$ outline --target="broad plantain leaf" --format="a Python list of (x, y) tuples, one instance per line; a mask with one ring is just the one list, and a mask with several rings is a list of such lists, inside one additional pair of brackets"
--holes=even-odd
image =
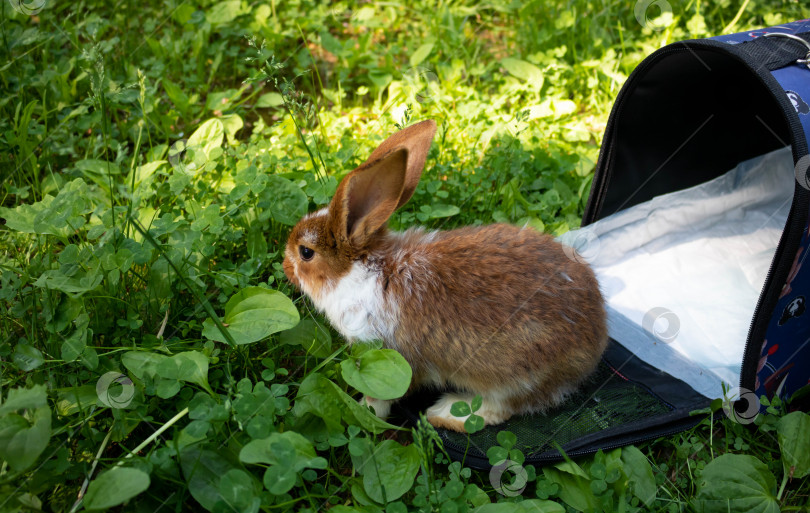
[[(299, 323), (299, 314), (297, 309), (289, 298), (281, 292), (257, 287), (248, 287), (234, 294), (227, 302), (225, 308), (225, 315), (223, 321), (237, 345), (247, 344), (259, 341), (274, 333), (292, 328)], [(210, 339), (221, 342), (228, 342), (210, 317), (203, 324), (203, 335)]]
[(30, 388), (15, 388), (8, 391), (8, 396), (4, 399), (0, 399), (0, 416), (10, 412), (22, 409), (33, 409), (43, 407), (47, 405), (47, 395), (45, 385), (35, 385)]
[(434, 46), (434, 42), (428, 42), (418, 47), (410, 57), (409, 61), (411, 66), (416, 66), (420, 64), (429, 56), (432, 51)]
[(228, 23), (241, 14), (241, 2), (238, 0), (228, 0), (216, 3), (206, 12), (205, 18), (211, 25), (216, 26)]
[(261, 503), (259, 495), (261, 491), (256, 484), (252, 476), (243, 470), (235, 468), (230, 470), (221, 478), (219, 486), (220, 494), (229, 507), (228, 511), (232, 511), (240, 513), (258, 513)]
[(268, 246), (261, 225), (257, 223), (258, 224), (252, 224), (247, 234), (246, 241), (248, 255), (252, 258), (260, 259), (266, 257), (268, 250)]
[(198, 351), (187, 351), (175, 355), (159, 363), (157, 371), (160, 376), (167, 379), (174, 379), (197, 384), (213, 395), (214, 394), (208, 383), (208, 368), (209, 362), (207, 357)]
[(35, 369), (44, 363), (44, 356), (40, 350), (26, 343), (18, 343), (12, 356), (12, 360), (19, 369), (23, 371), (29, 371)]
[(328, 328), (312, 319), (304, 319), (296, 326), (280, 333), (279, 339), (282, 344), (297, 345), (303, 346), (306, 351), (311, 354), (318, 357), (328, 357), (332, 352), (332, 339)]
[(538, 90), (542, 87), (544, 79), (542, 70), (533, 64), (523, 60), (514, 58), (505, 58), (501, 60), (501, 65), (512, 75), (527, 82), (533, 89)]
[(87, 323), (83, 323), (69, 336), (65, 338), (61, 346), (61, 358), (67, 362), (75, 361), (84, 351), (86, 347), (87, 336), (93, 332), (87, 329)]
[(312, 373), (304, 379), (299, 387), (292, 412), (298, 417), (310, 414), (320, 418), (331, 432), (343, 432), (343, 422), (347, 425), (355, 425), (374, 433), (380, 433), (388, 429), (397, 429), (397, 427), (388, 423), (377, 417), (366, 407), (361, 405), (333, 382), (318, 373)]
[(84, 506), (88, 511), (105, 510), (123, 503), (143, 492), (150, 487), (150, 478), (148, 474), (138, 468), (114, 467), (102, 473), (90, 483), (84, 498)]
[(58, 399), (55, 404), (55, 410), (58, 416), (67, 416), (87, 410), (98, 403), (98, 393), (94, 385), (86, 385), (82, 386), (70, 387), (56, 390)]
[(543, 472), (546, 478), (550, 481), (559, 485), (559, 497), (569, 506), (578, 511), (596, 511), (600, 508), (591, 488), (589, 479), (552, 467), (544, 467)]
[(778, 440), (782, 456), (782, 460), (786, 473), (796, 479), (804, 478), (810, 471), (810, 415), (800, 411), (795, 411), (781, 418), (777, 424)]
[(13, 209), (0, 208), (0, 216), (6, 220), (6, 226), (12, 229), (27, 233), (46, 234), (57, 235), (67, 237), (85, 225), (87, 221), (83, 216), (93, 210), (87, 184), (80, 177), (62, 187), (56, 197), (45, 195), (41, 201), (29, 205), (23, 204)]
[(143, 351), (129, 351), (122, 356), (122, 364), (133, 374), (141, 380), (163, 378), (158, 384), (162, 391), (161, 397), (172, 397), (179, 389), (176, 382), (183, 381), (197, 384), (211, 394), (214, 394), (208, 383), (208, 358), (198, 351), (189, 351), (177, 354), (171, 357)]
[(120, 167), (115, 163), (97, 159), (82, 159), (75, 163), (76, 167), (85, 174), (90, 174), (102, 176), (106, 176), (109, 174), (113, 174), (117, 175), (121, 173)]
[(210, 119), (201, 124), (193, 134), (189, 138), (187, 142), (187, 147), (198, 147), (204, 152), (206, 156), (210, 158), (210, 155), (213, 150), (221, 147), (223, 141), (224, 129), (222, 122), (218, 119)]
[(450, 217), (459, 214), (461, 210), (458, 206), (446, 204), (437, 203), (430, 206), (429, 218), (439, 218)]
[[(37, 385), (29, 389), (19, 388), (10, 390), (6, 399), (0, 406), (0, 460), (6, 461), (13, 470), (22, 471), (33, 465), (46, 448), (51, 435), (51, 412), (47, 404), (45, 386)], [(26, 410), (21, 414), (17, 412), (21, 410)]]
[(123, 365), (135, 376), (142, 380), (147, 378), (152, 379), (156, 377), (159, 364), (170, 357), (166, 356), (144, 351), (130, 351), (123, 354), (121, 360)]
[(402, 355), (393, 349), (373, 349), (362, 353), (359, 357), (347, 359), (341, 362), (341, 374), (348, 384), (364, 394), (375, 398), (387, 400), (402, 397), (409, 388), (412, 376), (412, 369)]
[(126, 180), (128, 186), (132, 184), (134, 178), (134, 190), (138, 190), (141, 185), (149, 182), (157, 170), (165, 164), (167, 164), (167, 160), (156, 160), (158, 161), (149, 162), (139, 166), (132, 171), (130, 173)]
[(216, 450), (202, 447), (198, 445), (190, 445), (180, 451), (180, 465), (184, 476), (188, 485), (188, 489), (194, 499), (208, 511), (233, 511), (228, 505), (220, 492), (220, 485), (222, 478), (232, 470), (239, 468), (230, 462), (227, 454)]
[(260, 96), (256, 102), (255, 107), (258, 108), (262, 108), (277, 107), (283, 104), (283, 98), (280, 93), (274, 92), (270, 92), (264, 94)]
[(623, 467), (630, 481), (633, 485), (633, 494), (647, 506), (651, 506), (657, 495), (657, 488), (651, 466), (646, 456), (637, 448), (631, 445), (623, 448), (621, 452), (621, 459), (624, 464)]
[(414, 479), (419, 469), (420, 461), (419, 450), (413, 445), (403, 446), (392, 440), (384, 440), (373, 448), (368, 444), (357, 454), (352, 454), (352, 461), (356, 470), (363, 475), (363, 486), (365, 491), (370, 498), (380, 503), (396, 500), (410, 490), (413, 485)]
[[(229, 145), (234, 146), (238, 144), (236, 137), (236, 133), (243, 128), (244, 122), (240, 116), (236, 114), (230, 114), (218, 118), (221, 122)], [(235, 98), (231, 99), (235, 101)]]
[(707, 464), (702, 473), (695, 506), (698, 511), (710, 513), (724, 513), (730, 511), (752, 513), (778, 513), (780, 509), (776, 496), (776, 480), (765, 464), (755, 457), (749, 455), (731, 454), (724, 454)]
[(167, 77), (163, 77), (162, 83), (169, 99), (170, 99), (182, 114), (185, 114), (190, 105), (190, 100), (188, 95), (184, 92), (180, 86), (170, 81)]
[[(34, 227), (34, 221), (42, 212), (46, 211), (53, 201), (54, 197), (50, 195), (45, 195), (41, 201), (31, 204), (22, 204), (12, 209), (10, 208), (0, 207), (0, 217), (4, 218), (6, 222), (6, 226), (10, 229), (26, 233), (38, 233)], [(56, 230), (60, 234), (64, 230)]]

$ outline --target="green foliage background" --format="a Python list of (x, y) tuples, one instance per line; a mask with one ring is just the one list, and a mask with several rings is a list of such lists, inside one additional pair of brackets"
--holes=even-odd
[[(99, 1), (3, 0), (0, 8), (0, 511), (158, 510), (260, 511), (452, 511), (723, 510), (763, 511), (808, 508), (807, 450), (791, 441), (808, 439), (807, 417), (786, 416), (778, 403), (749, 428), (726, 419), (720, 412), (691, 431), (649, 444), (542, 469), (526, 468), (523, 494), (507, 494), (485, 473), (472, 472), (434, 447), (430, 426), (399, 432), (356, 403), (357, 392), (396, 394), (400, 385), (385, 378), (410, 369), (375, 346), (350, 349), (285, 281), (280, 265), (287, 232), (301, 215), (327, 203), (340, 179), (397, 127), (431, 117), (441, 125), (413, 200), (392, 219), (396, 227), (421, 224), (436, 228), (495, 222), (525, 223), (557, 235), (579, 226), (608, 113), (624, 80), (645, 55), (670, 42), (769, 26), (810, 16), (809, 8), (797, 1), (658, 2), (638, 15), (632, 2), (568, 0), (513, 2), (265, 2), (192, 0), (151, 3)], [(506, 431), (490, 457), (523, 461)]]

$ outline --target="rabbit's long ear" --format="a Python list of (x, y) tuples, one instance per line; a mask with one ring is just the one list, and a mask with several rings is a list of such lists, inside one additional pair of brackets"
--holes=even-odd
[(345, 177), (338, 187), (329, 209), (330, 225), (337, 238), (348, 241), (355, 248), (365, 246), (371, 236), (385, 224), (394, 211), (410, 199), (419, 181), (436, 127), (435, 121), (429, 120), (411, 126), (390, 136), (372, 153), (368, 160)]
[(382, 143), (372, 153), (364, 165), (375, 161), (384, 157), (397, 149), (405, 149), (407, 153), (407, 161), (403, 187), (397, 207), (403, 206), (412, 196), (421, 176), (429, 149), (437, 128), (435, 121), (431, 120), (426, 120), (408, 127), (392, 135)]

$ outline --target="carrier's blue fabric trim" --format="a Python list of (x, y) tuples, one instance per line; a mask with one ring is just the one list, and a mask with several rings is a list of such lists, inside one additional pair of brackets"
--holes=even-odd
[[(810, 213), (803, 212), (806, 222), (799, 248), (795, 254), (787, 280), (782, 287), (778, 301), (769, 323), (766, 336), (762, 343), (761, 354), (757, 369), (756, 390), (757, 395), (789, 397), (797, 390), (810, 382), (810, 307), (810, 262), (805, 264), (810, 240), (807, 227), (810, 223)], [(810, 69), (803, 65), (792, 65), (772, 72), (774, 77), (786, 92), (798, 114), (806, 138), (810, 131)]]
[[(760, 356), (757, 367), (755, 390), (757, 395), (788, 397), (802, 387), (810, 384), (810, 262), (806, 262), (810, 246), (810, 212), (797, 212), (805, 221), (805, 226), (798, 249), (793, 255), (791, 267), (786, 281), (781, 286), (779, 298), (771, 316), (764, 339), (750, 342), (760, 344)], [(798, 115), (805, 138), (810, 146), (810, 69), (803, 64), (793, 64), (771, 72), (791, 102)], [(769, 33), (779, 33), (796, 34), (810, 32), (810, 20), (802, 20), (782, 25), (749, 32), (719, 36), (711, 39), (730, 44), (738, 44), (758, 38)], [(807, 173), (807, 164), (799, 162), (797, 173)], [(806, 179), (803, 184), (799, 181), (796, 187), (810, 188)], [(783, 141), (787, 145), (791, 141)]]
[(810, 31), (810, 18), (803, 20), (799, 20), (785, 24), (756, 30), (748, 32), (743, 32), (713, 37), (708, 39), (732, 44), (736, 44), (755, 39), (769, 33), (780, 32), (795, 34)]

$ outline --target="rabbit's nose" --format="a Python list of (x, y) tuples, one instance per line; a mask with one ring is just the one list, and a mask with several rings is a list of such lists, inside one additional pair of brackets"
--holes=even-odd
[(300, 284), (295, 272), (294, 266), (290, 259), (285, 258), (283, 262), (283, 270), (287, 278), (296, 288), (300, 288)]

